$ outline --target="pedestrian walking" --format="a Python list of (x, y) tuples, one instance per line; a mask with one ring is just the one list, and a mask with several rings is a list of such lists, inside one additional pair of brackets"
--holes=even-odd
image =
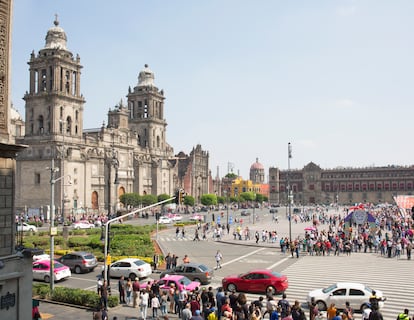
[(153, 257), (153, 261), (154, 271), (156, 271), (159, 263), (159, 256), (158, 254), (154, 254)]
[(177, 266), (178, 256), (177, 257), (174, 253), (172, 257), (171, 268), (173, 268)]
[(408, 309), (404, 309), (404, 312), (399, 314), (397, 318), (397, 320), (410, 320), (409, 314), (409, 310)]
[(118, 282), (119, 299), (120, 303), (120, 304), (125, 303), (126, 303), (125, 297), (126, 293), (126, 282), (123, 276), (122, 275)]
[(101, 304), (105, 310), (108, 306), (108, 287), (107, 282), (108, 281), (104, 280), (102, 285), (101, 292)]
[(127, 305), (130, 305), (131, 304), (132, 292), (133, 288), (132, 287), (132, 282), (130, 278), (128, 278), (126, 285), (126, 301)]
[(223, 259), (222, 253), (219, 251), (221, 250), (217, 250), (215, 257), (216, 263), (216, 269), (222, 268), (221, 264), (221, 260)]
[(158, 316), (158, 310), (161, 306), (158, 296), (154, 294), (152, 298), (151, 298), (152, 316), (152, 317), (156, 319)]
[(172, 269), (171, 268), (172, 260), (172, 256), (170, 254), (169, 252), (165, 258), (166, 266), (166, 270)]
[(140, 290), (140, 286), (139, 279), (137, 278), (135, 278), (135, 280), (132, 285), (133, 301), (133, 308), (136, 308), (138, 306), (138, 302)]
[(142, 291), (140, 295), (141, 303), (140, 301), (141, 318), (144, 320), (146, 320), (147, 316), (147, 312), (149, 303), (149, 295), (148, 291)]

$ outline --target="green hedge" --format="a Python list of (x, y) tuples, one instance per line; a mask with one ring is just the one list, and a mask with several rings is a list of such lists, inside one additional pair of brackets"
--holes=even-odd
[[(151, 233), (156, 229), (156, 225), (136, 226), (118, 223), (115, 223), (110, 225), (110, 244), (109, 251), (112, 257), (121, 256), (138, 256), (144, 258), (152, 259), (155, 252), (151, 238)], [(96, 228), (92, 229), (74, 230), (69, 229), (69, 234), (66, 240), (63, 236), (61, 231), (54, 237), (55, 241), (55, 253), (67, 251), (87, 251), (93, 253), (100, 261), (104, 261), (104, 244), (101, 238), (101, 228)], [(41, 235), (28, 235), (23, 238), (23, 246), (30, 248), (36, 247), (49, 252), (50, 244), (50, 238), (48, 232)], [(165, 226), (159, 226), (161, 230)]]
[[(91, 308), (95, 308), (100, 305), (100, 297), (96, 292), (74, 288), (56, 287), (55, 288), (52, 295), (50, 295), (50, 289), (49, 285), (45, 284), (33, 284), (33, 296), (36, 297), (37, 296), (43, 299), (50, 299), (54, 301), (62, 302), (70, 304), (82, 306)], [(112, 308), (118, 305), (119, 300), (117, 296), (108, 296), (108, 306)]]

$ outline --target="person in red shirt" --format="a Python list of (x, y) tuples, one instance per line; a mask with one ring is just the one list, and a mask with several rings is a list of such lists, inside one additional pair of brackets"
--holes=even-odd
[(224, 303), (221, 308), (221, 314), (225, 317), (231, 319), (232, 317), (233, 311), (231, 307), (230, 306), (230, 299), (226, 298)]

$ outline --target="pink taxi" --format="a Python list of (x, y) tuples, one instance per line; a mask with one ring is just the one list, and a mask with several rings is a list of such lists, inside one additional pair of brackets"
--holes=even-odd
[[(192, 281), (186, 277), (185, 276), (177, 275), (166, 275), (166, 276), (156, 281), (160, 287), (161, 291), (162, 290), (170, 289), (172, 282), (177, 289), (177, 287), (181, 290), (183, 286), (188, 291), (192, 291), (196, 289), (197, 287), (200, 288), (200, 282), (196, 281)], [(142, 289), (146, 289), (149, 285), (150, 287), (154, 282), (154, 280), (152, 280), (147, 282), (140, 285), (141, 290)]]

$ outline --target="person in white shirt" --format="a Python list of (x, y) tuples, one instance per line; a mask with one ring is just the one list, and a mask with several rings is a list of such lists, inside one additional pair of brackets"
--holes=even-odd
[(221, 250), (218, 250), (215, 256), (216, 264), (216, 269), (222, 268), (221, 265), (221, 261), (223, 257), (221, 252), (219, 251)]
[(143, 320), (146, 320), (148, 307), (149, 299), (149, 293), (145, 290), (146, 291), (142, 291), (140, 297), (141, 301), (140, 302), (141, 316)]
[(151, 302), (153, 318), (157, 318), (158, 316), (158, 309), (159, 309), (161, 305), (160, 304), (159, 298), (155, 295), (154, 296), (151, 300)]

